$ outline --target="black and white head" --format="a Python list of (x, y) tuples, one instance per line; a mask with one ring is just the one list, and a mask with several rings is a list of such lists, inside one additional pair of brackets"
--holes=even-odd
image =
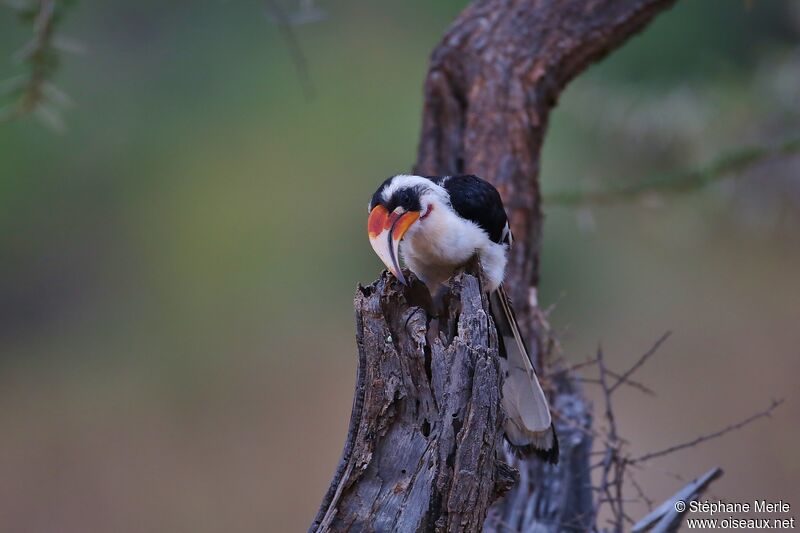
[(398, 253), (401, 240), (408, 234), (422, 230), (429, 221), (429, 216), (437, 209), (451, 209), (448, 191), (429, 178), (407, 175), (398, 175), (385, 180), (374, 194), (369, 204), (368, 232), (371, 245), (378, 256), (387, 267), (402, 283), (407, 283), (400, 268)]

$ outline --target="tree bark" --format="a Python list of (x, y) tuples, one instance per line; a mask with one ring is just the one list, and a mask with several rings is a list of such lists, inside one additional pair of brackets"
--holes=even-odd
[(340, 531), (481, 531), (488, 506), (516, 480), (515, 473), (497, 458), (503, 438), (499, 405), (498, 340), (475, 265), (467, 272), (456, 275), (450, 282), (450, 297), (438, 319), (430, 321), (425, 310), (430, 300), (425, 286), (415, 280), (411, 288), (405, 288), (386, 273), (368, 288), (359, 287), (355, 300), (359, 362), (357, 386), (348, 439), (340, 466), (311, 529), (319, 532)]
[(496, 334), (474, 269), (453, 278), (448, 314), (437, 323), (424, 313), (424, 290), (419, 284), (406, 292), (385, 275), (370, 287), (360, 288), (355, 300), (359, 354), (359, 371), (349, 432), (341, 462), (310, 531), (585, 531), (594, 526), (594, 514), (589, 473), (591, 409), (569, 374), (551, 366), (544, 356), (548, 351), (548, 326), (539, 309), (537, 297), (542, 224), (538, 175), (540, 153), (549, 113), (562, 89), (574, 76), (629, 38), (675, 0), (489, 0), (473, 2), (459, 15), (433, 53), (425, 87), (425, 102), (416, 172), (425, 175), (474, 173), (490, 181), (501, 191), (515, 238), (505, 279), (537, 369), (545, 371), (545, 385), (551, 395), (562, 452), (558, 467), (512, 457), (502, 445)]

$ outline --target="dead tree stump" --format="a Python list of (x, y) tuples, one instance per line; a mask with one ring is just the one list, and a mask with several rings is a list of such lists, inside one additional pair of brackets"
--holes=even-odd
[(359, 362), (357, 387), (347, 444), (338, 470), (311, 531), (481, 531), (488, 506), (515, 481), (514, 472), (498, 459), (503, 439), (501, 412), (499, 407), (498, 340), (480, 280), (475, 271), (458, 273), (450, 282), (450, 293), (444, 313), (432, 320), (424, 310), (429, 300), (426, 288), (417, 280), (407, 289), (386, 273), (369, 287), (359, 287), (355, 300)]

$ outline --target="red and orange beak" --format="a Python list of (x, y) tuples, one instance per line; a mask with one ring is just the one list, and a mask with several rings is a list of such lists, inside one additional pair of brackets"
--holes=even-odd
[(368, 233), (371, 246), (388, 269), (401, 283), (407, 284), (399, 265), (398, 253), (400, 241), (413, 223), (419, 219), (420, 213), (415, 211), (405, 211), (401, 206), (390, 213), (383, 205), (377, 205), (372, 210), (368, 219)]

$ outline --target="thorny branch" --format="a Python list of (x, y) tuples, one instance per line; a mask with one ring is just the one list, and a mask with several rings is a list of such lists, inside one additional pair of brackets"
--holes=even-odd
[(747, 418), (712, 433), (699, 436), (693, 440), (671, 446), (662, 450), (649, 453), (643, 455), (629, 460), (630, 465), (644, 462), (651, 459), (664, 456), (720, 437), (728, 433), (738, 430), (755, 421), (761, 418), (770, 417), (774, 410), (786, 401), (782, 398), (776, 400), (772, 400), (771, 404), (764, 410), (754, 414)]
[[(628, 378), (646, 362), (660, 347), (669, 337), (672, 331), (668, 331), (660, 337), (653, 346), (646, 352), (624, 373), (617, 380), (614, 384), (610, 386), (609, 394), (613, 393), (621, 384), (628, 382)], [(598, 364), (600, 364), (602, 373), (606, 373), (602, 359), (598, 353)]]
[(597, 358), (600, 377), (598, 377), (605, 395), (605, 417), (608, 423), (607, 434), (607, 443), (602, 465), (602, 471), (600, 483), (598, 489), (601, 493), (596, 508), (597, 514), (604, 503), (608, 503), (611, 507), (613, 515), (617, 519), (614, 525), (614, 530), (621, 533), (625, 516), (622, 489), (624, 465), (625, 460), (620, 455), (621, 444), (619, 440), (615, 417), (611, 401), (613, 390), (608, 383), (602, 348), (598, 347)]
[[(608, 524), (610, 531), (619, 532), (635, 521), (625, 511), (625, 504), (631, 502), (644, 502), (651, 511), (654, 506), (653, 501), (647, 496), (645, 491), (632, 474), (631, 467), (641, 468), (649, 460), (669, 455), (684, 449), (694, 447), (742, 428), (761, 418), (768, 417), (783, 403), (783, 399), (773, 400), (769, 407), (742, 420), (719, 430), (667, 448), (637, 456), (633, 456), (625, 450), (626, 440), (622, 437), (617, 424), (613, 403), (613, 395), (621, 384), (631, 384), (630, 376), (640, 368), (659, 350), (671, 333), (666, 332), (624, 372), (612, 375), (607, 367), (603, 350), (599, 346), (595, 358), (572, 367), (570, 371), (597, 367), (598, 378), (582, 378), (583, 382), (595, 383), (601, 387), (603, 402), (603, 415), (606, 421), (604, 432), (598, 439), (603, 445), (603, 449), (592, 453), (603, 457), (589, 468), (593, 470), (600, 469), (599, 481), (592, 489), (597, 494), (596, 501), (595, 529), (599, 530), (598, 519), (601, 509), (607, 505), (611, 514)], [(666, 516), (660, 527), (665, 531), (672, 531), (679, 526), (680, 520), (674, 516)], [(625, 498), (625, 483), (630, 483), (636, 493), (635, 498)], [(714, 476), (708, 478), (702, 488), (704, 490), (708, 484), (721, 474), (721, 470), (716, 469)], [(683, 491), (691, 488), (693, 481)], [(700, 494), (698, 489), (692, 494)]]
[[(617, 380), (618, 384), (624, 384), (636, 389), (649, 396), (655, 396), (656, 394), (652, 389), (640, 382), (630, 379), (629, 375), (625, 376), (613, 371), (606, 367), (605, 372), (608, 376)], [(567, 372), (571, 373), (584, 368), (597, 365), (598, 361), (596, 357), (586, 361), (572, 365), (572, 366), (553, 372), (552, 375), (556, 376)], [(600, 379), (579, 376), (575, 376), (577, 380), (583, 383), (601, 385)]]

